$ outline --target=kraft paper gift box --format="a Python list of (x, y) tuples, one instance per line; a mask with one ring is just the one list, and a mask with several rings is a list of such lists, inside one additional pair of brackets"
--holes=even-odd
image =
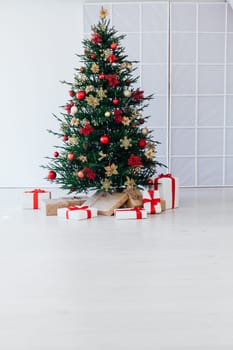
[(101, 191), (102, 192), (97, 192), (95, 193), (84, 202), (83, 205), (88, 205), (88, 206), (97, 208), (98, 212), (98, 215), (102, 215), (109, 216), (113, 215), (115, 209), (122, 207), (122, 206), (128, 199), (128, 194), (125, 192), (119, 192), (109, 193)]
[(173, 209), (179, 206), (179, 182), (178, 178), (174, 177), (170, 174), (162, 174), (155, 178), (154, 181), (154, 190), (159, 190), (160, 196), (160, 198), (166, 201), (166, 209)]
[(71, 206), (77, 205), (81, 206), (87, 198), (88, 197), (82, 197), (78, 198), (74, 197), (62, 197), (60, 198), (43, 200), (41, 209), (47, 217), (48, 216), (56, 216), (58, 208), (65, 208)]
[(116, 219), (143, 219), (147, 218), (147, 212), (145, 209), (141, 208), (120, 208), (114, 210), (114, 214)]
[(144, 207), (143, 206), (143, 199), (142, 192), (137, 188), (133, 188), (131, 189), (127, 189), (123, 191), (128, 194), (128, 200), (124, 203), (123, 207), (128, 208)]
[(57, 212), (57, 216), (64, 219), (69, 220), (69, 219), (73, 220), (77, 220), (90, 219), (97, 216), (97, 209), (92, 207), (84, 206), (70, 206), (72, 207), (64, 208), (58, 208)]
[(157, 214), (161, 213), (162, 210), (161, 205), (160, 194), (158, 190), (147, 190), (143, 192), (143, 206), (145, 210), (146, 208), (147, 213), (152, 214)]
[(32, 190), (24, 191), (23, 196), (23, 208), (26, 209), (40, 209), (42, 204), (42, 201), (51, 198), (51, 193), (52, 192), (41, 189), (36, 189)]

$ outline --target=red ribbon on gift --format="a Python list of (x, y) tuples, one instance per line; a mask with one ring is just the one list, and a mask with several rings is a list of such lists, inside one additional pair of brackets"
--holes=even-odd
[(33, 193), (33, 209), (38, 209), (38, 194), (40, 193), (44, 193), (48, 192), (45, 190), (39, 189), (35, 189), (30, 191), (25, 191), (25, 193)]
[(148, 198), (143, 198), (143, 203), (150, 203), (150, 212), (151, 214), (155, 214), (156, 213), (156, 209), (155, 206), (160, 203), (160, 198), (154, 198), (154, 192), (153, 190), (149, 190), (147, 191), (150, 197), (150, 199)]
[(142, 210), (145, 208), (126, 208), (128, 209), (123, 209), (120, 211), (132, 211), (136, 212), (136, 219), (142, 219)]
[(88, 206), (71, 206), (67, 208), (66, 213), (66, 219), (69, 219), (69, 211), (79, 210), (83, 210), (86, 211), (87, 215), (87, 219), (91, 218), (92, 217), (91, 210)]
[(176, 207), (175, 206), (175, 178), (169, 173), (167, 174), (160, 174), (156, 179), (155, 177), (154, 184), (154, 189), (157, 190), (158, 190), (158, 183), (159, 179), (164, 178), (169, 178), (171, 180), (172, 192), (172, 208)]

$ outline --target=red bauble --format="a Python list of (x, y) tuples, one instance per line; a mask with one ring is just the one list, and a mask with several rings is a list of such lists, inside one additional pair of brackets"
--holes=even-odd
[(84, 67), (80, 67), (79, 71), (82, 73), (86, 70), (85, 69)]
[(130, 80), (128, 79), (126, 79), (125, 82), (126, 85), (129, 85), (130, 84)]
[(68, 136), (66, 135), (64, 135), (63, 138), (64, 141), (67, 141), (68, 140)]
[(141, 119), (139, 120), (140, 124), (144, 124), (145, 120), (144, 122), (144, 119)]
[(115, 98), (116, 99), (112, 99), (114, 100), (112, 101), (114, 105), (118, 105), (119, 103), (119, 99)]
[(50, 170), (47, 176), (49, 180), (54, 180), (56, 177), (56, 172), (52, 170)]
[(77, 174), (77, 176), (81, 179), (85, 177), (85, 173), (84, 175), (83, 171), (79, 171)]
[(53, 155), (55, 156), (53, 157), (58, 157), (59, 155), (59, 154), (56, 150)]
[(108, 55), (107, 61), (108, 59), (108, 62), (113, 63), (117, 62), (118, 58), (113, 54), (112, 53), (109, 57)]
[(109, 142), (109, 137), (106, 135), (104, 135), (100, 137), (100, 142), (103, 144), (108, 144)]
[(86, 95), (85, 91), (81, 90), (77, 92), (76, 95), (77, 99), (79, 100), (83, 100), (84, 99)]
[(68, 159), (71, 161), (73, 161), (75, 157), (75, 154), (73, 153), (69, 153), (68, 155)]
[(144, 139), (140, 139), (138, 142), (138, 144), (140, 148), (144, 148), (146, 145), (146, 140)]
[(105, 74), (104, 73), (100, 73), (99, 75), (99, 79), (102, 80), (105, 78)]
[(113, 50), (115, 50), (117, 47), (117, 43), (113, 42), (110, 44), (110, 48)]
[(75, 94), (76, 93), (72, 90), (70, 90), (69, 93), (70, 97), (73, 97)]
[(96, 58), (96, 54), (92, 53), (91, 55), (91, 59), (95, 60)]
[(148, 183), (149, 186), (153, 185), (153, 179), (148, 179), (147, 183)]

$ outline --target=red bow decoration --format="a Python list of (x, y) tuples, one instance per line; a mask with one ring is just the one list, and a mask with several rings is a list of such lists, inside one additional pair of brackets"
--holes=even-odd
[(154, 184), (154, 189), (157, 190), (158, 190), (158, 183), (159, 179), (164, 178), (169, 178), (171, 180), (172, 192), (172, 208), (176, 207), (175, 206), (175, 178), (169, 173), (167, 174), (160, 174), (156, 179), (155, 177)]
[(79, 210), (83, 210), (86, 211), (87, 215), (87, 219), (91, 218), (92, 214), (91, 216), (91, 211), (88, 206), (71, 206), (67, 208), (66, 213), (66, 219), (69, 219), (69, 211)]
[(160, 203), (160, 198), (154, 198), (154, 192), (153, 190), (149, 190), (147, 191), (150, 196), (150, 200), (149, 198), (143, 198), (143, 203), (148, 203), (149, 201), (150, 205), (150, 214), (154, 214), (156, 213), (156, 209), (155, 206)]
[(46, 193), (47, 191), (40, 189), (36, 189), (29, 191), (25, 191), (25, 193), (33, 193), (33, 209), (38, 209), (38, 194), (41, 193)]

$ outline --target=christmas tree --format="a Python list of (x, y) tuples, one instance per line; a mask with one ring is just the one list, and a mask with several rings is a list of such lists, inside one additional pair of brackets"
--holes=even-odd
[(118, 34), (114, 27), (110, 27), (110, 22), (107, 18), (107, 9), (101, 8), (100, 13), (100, 19), (97, 25), (92, 26), (91, 39), (83, 39), (84, 54), (78, 55), (81, 67), (76, 69), (73, 83), (65, 81), (61, 82), (69, 86), (69, 99), (65, 106), (62, 106), (63, 110), (60, 117), (54, 115), (60, 124), (60, 132), (47, 130), (61, 139), (63, 144), (57, 147), (53, 157), (47, 157), (49, 164), (43, 167), (49, 169), (48, 178), (70, 192), (87, 192), (94, 189), (110, 192), (147, 185), (148, 181), (156, 172), (156, 166), (161, 164), (155, 160), (156, 146), (158, 142), (152, 139), (152, 131), (145, 127), (145, 123), (149, 116), (143, 116), (144, 108), (148, 107), (148, 102), (153, 96), (144, 96), (144, 91), (135, 86), (138, 80), (134, 75), (136, 61), (129, 61), (121, 42), (124, 36)]

